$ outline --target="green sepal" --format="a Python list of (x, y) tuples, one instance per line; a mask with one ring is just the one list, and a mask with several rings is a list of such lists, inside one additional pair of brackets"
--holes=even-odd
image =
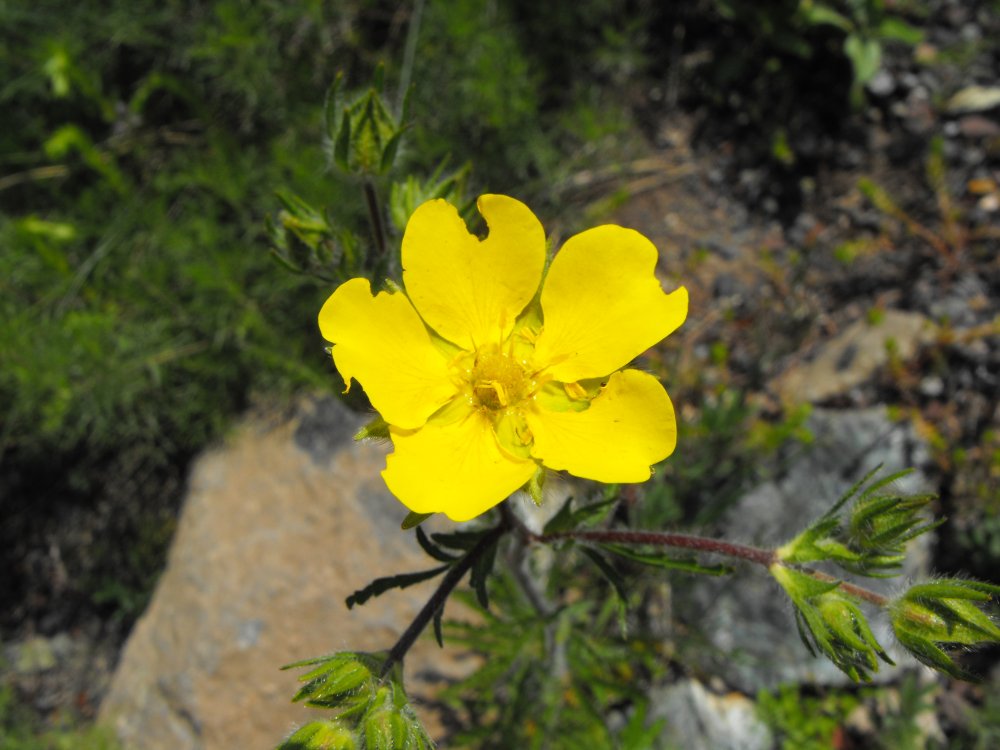
[(434, 515), (433, 513), (418, 513), (410, 511), (401, 524), (401, 530), (408, 530), (412, 528), (418, 528), (427, 519)]
[(912, 586), (889, 605), (890, 617), (895, 635), (901, 644), (917, 659), (956, 678), (971, 679), (970, 675), (955, 662), (949, 652), (989, 645), (1000, 644), (1000, 629), (985, 608), (993, 605), (994, 611), (1000, 594), (1000, 587), (980, 582), (957, 579), (945, 579)]
[[(834, 504), (831, 509), (799, 535), (776, 551), (778, 558), (784, 562), (800, 564), (821, 561), (833, 561), (848, 572), (871, 577), (897, 576), (905, 559), (906, 546), (909, 541), (936, 528), (942, 521), (929, 521), (921, 515), (935, 496), (928, 494), (905, 494), (888, 487), (910, 472), (902, 471), (871, 481), (877, 469), (869, 473)], [(853, 499), (853, 505), (845, 511), (845, 505)]]
[(544, 486), (547, 474), (547, 470), (543, 466), (538, 466), (531, 478), (524, 486), (525, 491), (536, 505), (540, 507), (543, 502), (543, 494)]
[(354, 750), (357, 746), (353, 733), (350, 728), (338, 721), (313, 721), (302, 727), (278, 746), (276, 750)]
[[(354, 441), (371, 440), (379, 441), (390, 439), (389, 425), (380, 415), (361, 428), (353, 437)], [(418, 516), (423, 514), (415, 514), (411, 512), (404, 521), (403, 529), (413, 527), (405, 525), (413, 516)], [(419, 523), (425, 518), (432, 514), (426, 514), (415, 523)]]
[(771, 574), (787, 593), (795, 608), (795, 620), (800, 638), (813, 656), (821, 653), (854, 681), (871, 681), (871, 674), (878, 671), (880, 660), (888, 664), (894, 663), (875, 638), (867, 621), (856, 600), (841, 589), (841, 582), (820, 580), (810, 574), (776, 563), (770, 567)]

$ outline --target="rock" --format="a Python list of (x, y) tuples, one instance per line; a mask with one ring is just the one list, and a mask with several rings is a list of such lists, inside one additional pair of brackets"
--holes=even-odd
[(978, 115), (973, 114), (961, 118), (958, 123), (958, 129), (961, 134), (967, 138), (992, 138), (1000, 136), (1000, 124), (994, 120)]
[(905, 361), (913, 356), (921, 346), (933, 340), (934, 326), (926, 317), (916, 313), (888, 309), (877, 324), (871, 324), (864, 320), (856, 321), (823, 346), (812, 361), (792, 367), (777, 379), (776, 388), (782, 399), (788, 402), (803, 402), (820, 403), (866, 382), (889, 362), (888, 344), (892, 342), (896, 356)]
[[(839, 411), (817, 409), (806, 423), (815, 438), (781, 478), (764, 483), (740, 499), (724, 518), (719, 537), (773, 548), (789, 540), (826, 511), (851, 486), (867, 472), (882, 464), (886, 473), (927, 463), (928, 450), (909, 424), (891, 422), (883, 408)], [(847, 684), (850, 680), (825, 658), (812, 658), (799, 638), (788, 598), (762, 570), (746, 570), (726, 579), (697, 581), (691, 588), (678, 590), (676, 611), (684, 614), (689, 629), (696, 631), (704, 641), (704, 648), (687, 650), (697, 655), (696, 669), (724, 675), (729, 683), (749, 695), (790, 682), (814, 682), (824, 684)], [(931, 535), (924, 535), (912, 544), (903, 576), (926, 575), (929, 564)], [(914, 663), (894, 648), (894, 639), (876, 612), (871, 621), (875, 635), (899, 665)], [(927, 490), (927, 479), (917, 470), (896, 482), (902, 491)], [(897, 579), (863, 579), (863, 585), (885, 594), (898, 590)], [(876, 679), (888, 679), (896, 671), (882, 664)]]
[[(434, 589), (433, 581), (400, 591), (393, 591), (348, 612), (343, 599), (378, 576), (429, 568), (433, 564), (417, 547), (413, 534), (399, 530), (407, 511), (387, 491), (380, 476), (388, 446), (354, 443), (351, 438), (364, 420), (333, 399), (321, 399), (307, 405), (292, 419), (269, 417), (245, 423), (229, 443), (199, 458), (192, 472), (189, 491), (166, 568), (151, 603), (131, 635), (101, 710), (101, 720), (112, 725), (126, 748), (192, 750), (273, 747), (295, 728), (322, 714), (289, 702), (297, 687), (297, 673), (278, 671), (283, 664), (339, 650), (378, 651), (391, 646)], [(433, 717), (419, 705), (431, 692), (424, 673), (454, 674), (460, 655), (424, 639), (415, 646), (406, 661), (407, 687), (430, 731), (435, 732)]]
[(738, 693), (719, 695), (709, 692), (698, 680), (686, 679), (662, 688), (654, 689), (650, 695), (650, 720), (666, 719), (665, 729), (660, 739), (670, 746), (692, 750), (768, 750), (774, 745), (771, 730), (757, 716), (755, 702)]
[(949, 114), (962, 114), (987, 111), (1000, 106), (1000, 87), (994, 86), (985, 86), (973, 85), (962, 89), (952, 96), (945, 105), (945, 111)]

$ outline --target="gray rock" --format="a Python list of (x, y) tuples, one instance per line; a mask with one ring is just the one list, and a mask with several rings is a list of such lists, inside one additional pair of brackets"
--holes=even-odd
[(879, 323), (871, 324), (864, 320), (856, 321), (822, 346), (813, 360), (804, 364), (796, 364), (779, 377), (775, 387), (785, 401), (820, 403), (834, 396), (841, 395), (871, 379), (877, 371), (889, 362), (888, 346), (891, 342), (896, 356), (905, 361), (914, 355), (921, 346), (934, 339), (934, 325), (919, 313), (894, 310), (886, 310)]
[(653, 691), (650, 695), (650, 719), (666, 719), (666, 726), (660, 739), (669, 746), (689, 750), (769, 750), (774, 745), (771, 730), (758, 718), (754, 701), (738, 693), (717, 695), (709, 691), (697, 680), (687, 679)]
[[(149, 607), (131, 635), (101, 710), (101, 720), (113, 726), (126, 748), (192, 750), (273, 747), (294, 728), (320, 716), (318, 712), (289, 702), (297, 687), (297, 673), (278, 671), (283, 664), (339, 650), (377, 651), (389, 648), (426, 600), (436, 581), (389, 593), (348, 612), (343, 599), (376, 577), (428, 568), (433, 564), (417, 547), (412, 533), (399, 530), (407, 510), (389, 495), (379, 475), (388, 446), (354, 443), (351, 437), (365, 420), (333, 399), (308, 402), (292, 419), (271, 416), (245, 423), (226, 444), (200, 457), (192, 472), (189, 491), (165, 571)], [(433, 734), (441, 729), (420, 705), (434, 692), (420, 675), (453, 676), (464, 668), (461, 654), (424, 639), (407, 655), (407, 689)], [(449, 603), (448, 617), (457, 614)]]
[[(724, 520), (721, 538), (769, 547), (787, 542), (826, 510), (852, 485), (867, 472), (882, 463), (886, 472), (924, 465), (928, 459), (927, 449), (910, 425), (892, 422), (882, 407), (862, 410), (838, 411), (816, 410), (807, 423), (816, 439), (793, 460), (787, 473), (752, 490), (734, 506)], [(728, 683), (749, 694), (790, 682), (845, 684), (849, 679), (825, 658), (812, 658), (798, 637), (791, 605), (783, 591), (761, 570), (745, 570), (725, 580), (698, 581), (694, 587), (678, 594), (677, 611), (682, 613), (704, 640), (704, 648), (693, 650), (701, 668), (724, 677)], [(926, 574), (929, 564), (930, 535), (925, 535), (912, 544), (903, 578)], [(914, 664), (897, 650), (887, 624), (873, 611), (871, 621), (877, 638), (899, 664)], [(899, 579), (864, 579), (862, 585), (888, 595), (902, 588)], [(918, 470), (897, 481), (901, 491), (927, 490), (927, 480)], [(892, 675), (892, 670), (883, 664), (877, 678)]]

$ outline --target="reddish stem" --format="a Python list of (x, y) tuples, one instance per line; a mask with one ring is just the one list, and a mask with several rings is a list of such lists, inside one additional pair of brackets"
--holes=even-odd
[(719, 554), (742, 559), (767, 567), (777, 561), (775, 551), (695, 535), (665, 532), (609, 530), (573, 531), (553, 533), (534, 537), (537, 541), (548, 542), (560, 539), (570, 539), (600, 543), (640, 544), (690, 549), (695, 551)]

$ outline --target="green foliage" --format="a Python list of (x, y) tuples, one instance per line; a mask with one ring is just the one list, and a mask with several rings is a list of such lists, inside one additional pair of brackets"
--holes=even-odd
[(283, 668), (312, 667), (299, 679), (305, 683), (293, 700), (305, 702), (308, 706), (332, 711), (333, 719), (311, 722), (300, 729), (279, 746), (278, 750), (353, 750), (356, 746), (370, 750), (428, 750), (435, 746), (418, 721), (403, 690), (400, 671), (395, 669), (388, 677), (382, 674), (386, 655), (342, 652), (330, 656), (307, 660), (289, 665)]
[[(646, 724), (643, 688), (651, 674), (663, 670), (653, 644), (634, 637), (626, 642), (614, 636), (619, 611), (614, 600), (585, 600), (547, 610), (538, 607), (508, 572), (498, 574), (493, 588), (494, 612), (480, 611), (481, 624), (449, 623), (445, 626), (449, 643), (457, 643), (486, 657), (474, 674), (444, 691), (443, 699), (459, 713), (463, 727), (452, 739), (453, 745), (486, 748), (598, 748), (648, 747), (648, 739), (659, 734), (659, 722)], [(631, 721), (617, 733), (608, 728), (606, 717), (612, 708), (630, 705)]]
[[(361, 205), (352, 188), (323, 176), (316, 102), (331, 65), (350, 63), (358, 50), (336, 30), (357, 27), (361, 3), (335, 12), (317, 4), (220, 0), (200, 5), (113, 2), (101, 7), (47, 1), (0, 7), (0, 101), (6, 117), (0, 140), (0, 341), (5, 357), (0, 373), (0, 494), (12, 498), (2, 539), (6, 554), (15, 555), (72, 511), (82, 513), (97, 545), (63, 550), (72, 582), (82, 594), (130, 619), (140, 611), (163, 559), (169, 526), (163, 519), (175, 509), (187, 459), (224, 430), (228, 420), (260, 392), (283, 394), (299, 386), (329, 387), (324, 359), (316, 354), (315, 315), (325, 293), (309, 278), (274, 274), (262, 252), (261, 218), (271, 208), (273, 187), (292, 176), (301, 194), (335, 203), (349, 220)], [(122, 535), (142, 550), (139, 575), (120, 544)], [(4, 558), (4, 590), (17, 591), (6, 579), (16, 567)], [(100, 543), (113, 534), (116, 546)]]
[(852, 715), (861, 712), (869, 715), (874, 725), (861, 739), (864, 745), (883, 750), (931, 747), (920, 722), (920, 715), (933, 710), (933, 685), (922, 686), (915, 675), (907, 674), (897, 686), (869, 687), (858, 689), (824, 689), (817, 693), (812, 688), (785, 685), (774, 691), (761, 691), (757, 696), (757, 709), (760, 717), (771, 729), (782, 750), (824, 750), (841, 745)]
[(827, 750), (834, 746), (834, 735), (850, 713), (860, 704), (859, 697), (852, 692), (831, 691), (819, 696), (803, 694), (797, 687), (785, 685), (775, 691), (761, 691), (757, 696), (757, 710), (761, 718), (774, 732), (782, 750)]
[(822, 581), (811, 575), (779, 565), (773, 565), (770, 572), (786, 592), (795, 607), (796, 624), (803, 643), (814, 656), (822, 653), (854, 681), (870, 681), (872, 673), (879, 671), (879, 659), (889, 664), (894, 664), (876, 640), (864, 615), (859, 608), (857, 599), (841, 590), (839, 581)]
[(111, 731), (101, 727), (91, 726), (74, 727), (65, 729), (53, 728), (42, 729), (38, 724), (37, 719), (27, 707), (19, 703), (14, 691), (10, 686), (4, 685), (0, 687), (0, 750), (120, 750), (120, 745)]
[[(894, 488), (893, 484), (910, 472), (900, 472), (875, 480), (877, 468), (869, 473), (843, 496), (826, 514), (778, 551), (779, 557), (787, 563), (803, 563), (830, 559), (849, 572), (867, 576), (897, 575), (904, 561), (908, 542), (940, 525), (941, 521), (926, 521), (922, 515), (929, 503), (934, 499), (934, 495), (905, 493)], [(849, 511), (842, 518), (841, 511), (852, 498), (856, 498)]]
[(1000, 599), (1000, 586), (960, 579), (940, 579), (931, 582), (913, 585), (889, 604), (889, 612), (896, 638), (914, 657), (931, 667), (959, 679), (972, 679), (970, 675), (952, 658), (954, 654), (976, 647), (1000, 644), (1000, 629), (994, 621)]

